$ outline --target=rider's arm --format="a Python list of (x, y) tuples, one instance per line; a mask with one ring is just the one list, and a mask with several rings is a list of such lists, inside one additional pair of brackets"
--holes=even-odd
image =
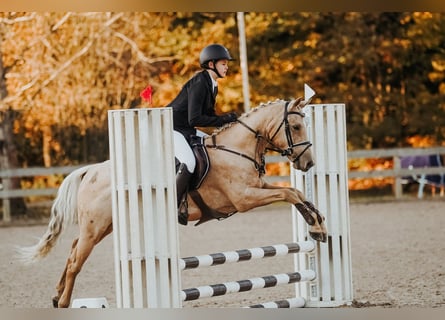
[(219, 127), (229, 122), (235, 121), (237, 117), (235, 113), (231, 113), (219, 116), (215, 114), (214, 103), (212, 93), (203, 81), (197, 81), (194, 85), (189, 88), (188, 97), (188, 120), (190, 125), (196, 127)]

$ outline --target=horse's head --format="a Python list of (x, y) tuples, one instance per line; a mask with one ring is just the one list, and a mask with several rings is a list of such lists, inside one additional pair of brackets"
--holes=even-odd
[(310, 148), (312, 144), (309, 141), (306, 126), (304, 119), (305, 115), (302, 109), (308, 103), (301, 98), (285, 103), (282, 120), (275, 132), (271, 138), (276, 146), (279, 147), (279, 151), (283, 156), (287, 156), (292, 163), (294, 168), (303, 171), (308, 171), (314, 164), (312, 153)]

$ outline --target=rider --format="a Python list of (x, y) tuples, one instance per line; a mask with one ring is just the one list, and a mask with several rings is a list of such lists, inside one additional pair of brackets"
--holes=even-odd
[(190, 146), (191, 136), (203, 136), (206, 134), (195, 127), (219, 127), (225, 124), (236, 120), (238, 116), (234, 112), (223, 115), (216, 115), (215, 110), (215, 102), (218, 89), (217, 79), (225, 77), (228, 69), (228, 62), (233, 60), (228, 51), (225, 47), (219, 44), (212, 44), (205, 47), (201, 52), (199, 58), (200, 65), (203, 70), (199, 71), (190, 79), (185, 84), (177, 96), (167, 107), (173, 107), (174, 142), (175, 154), (180, 163), (176, 177), (177, 197), (179, 213), (179, 222), (182, 224), (187, 224), (188, 214), (186, 210), (181, 210), (180, 206), (186, 198), (185, 196), (190, 179), (195, 169), (195, 158)]

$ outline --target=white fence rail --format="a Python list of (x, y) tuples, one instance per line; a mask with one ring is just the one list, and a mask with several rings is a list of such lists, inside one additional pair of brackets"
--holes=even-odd
[[(348, 170), (348, 179), (373, 178), (394, 178), (393, 192), (396, 199), (400, 199), (403, 195), (402, 191), (403, 177), (415, 176), (419, 177), (427, 175), (445, 175), (445, 167), (442, 162), (442, 166), (433, 167), (411, 168), (401, 168), (401, 158), (405, 157), (414, 156), (441, 155), (445, 155), (445, 147), (432, 147), (430, 148), (401, 148), (383, 149), (361, 150), (349, 151), (347, 154), (348, 160), (357, 159), (362, 159), (390, 158), (393, 163), (393, 168), (377, 170)], [(290, 176), (267, 176), (266, 179), (270, 182), (286, 182), (290, 181)], [(276, 163), (283, 162), (283, 158), (278, 155), (266, 157), (267, 163)]]

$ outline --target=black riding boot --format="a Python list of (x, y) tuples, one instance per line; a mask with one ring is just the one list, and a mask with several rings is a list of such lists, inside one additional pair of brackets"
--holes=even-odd
[(187, 194), (188, 185), (191, 177), (192, 177), (192, 173), (190, 173), (187, 167), (184, 163), (181, 163), (178, 170), (176, 174), (177, 201), (178, 215), (178, 221), (180, 224), (187, 225), (188, 219), (188, 211), (186, 198)]

